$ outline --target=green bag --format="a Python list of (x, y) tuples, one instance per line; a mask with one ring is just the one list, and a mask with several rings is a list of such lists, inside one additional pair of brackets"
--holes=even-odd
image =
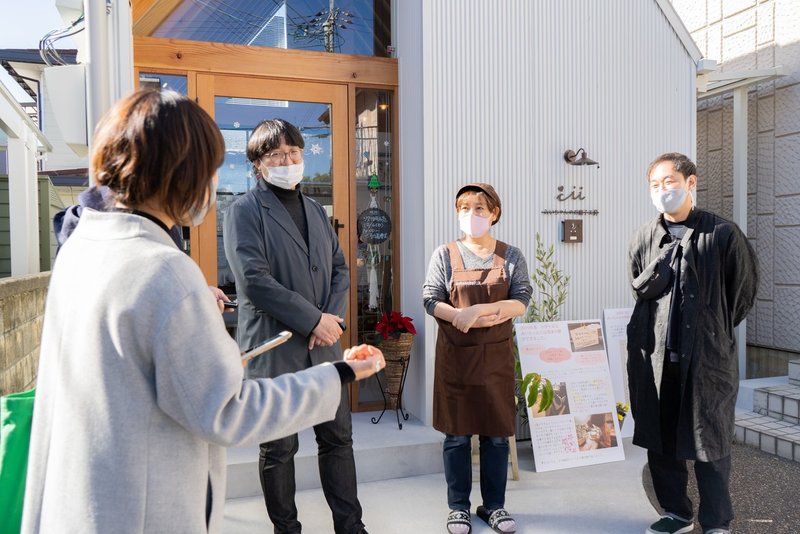
[(0, 503), (3, 503), (4, 517), (0, 524), (0, 534), (19, 534), (21, 523), (24, 496), (35, 389), (0, 397)]

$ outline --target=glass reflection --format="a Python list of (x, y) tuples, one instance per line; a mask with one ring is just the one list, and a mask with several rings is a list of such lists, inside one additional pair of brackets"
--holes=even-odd
[(330, 104), (218, 96), (215, 99), (215, 118), (224, 138), (226, 149), (224, 162), (219, 171), (217, 201), (218, 285), (229, 294), (234, 294), (233, 279), (224, 254), (222, 231), (225, 211), (232, 202), (253, 187), (258, 179), (246, 155), (247, 142), (255, 126), (264, 119), (282, 118), (297, 126), (305, 139), (304, 156), (304, 178), (300, 185), (304, 193), (320, 203), (327, 210), (329, 217), (333, 215)]
[(287, 0), (282, 2), (277, 0), (226, 0), (223, 4), (206, 0), (184, 0), (152, 35), (159, 37), (304, 50), (325, 51), (339, 53), (385, 57), (391, 42), (391, 0)]
[[(355, 161), (356, 199), (358, 243), (355, 263), (356, 275), (358, 343), (374, 343), (375, 325), (383, 313), (393, 309), (393, 244), (396, 226), (393, 221), (392, 168), (392, 135), (391, 112), (392, 92), (373, 89), (358, 89), (356, 93), (356, 116)], [(359, 404), (384, 401), (376, 380), (359, 381)]]
[(188, 84), (186, 75), (178, 75), (140, 72), (139, 77), (139, 86), (143, 88), (147, 87), (162, 90), (171, 90), (185, 96), (187, 93)]

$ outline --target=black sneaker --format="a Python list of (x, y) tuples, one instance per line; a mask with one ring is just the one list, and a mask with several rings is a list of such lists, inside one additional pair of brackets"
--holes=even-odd
[(646, 530), (646, 534), (683, 534), (691, 532), (694, 528), (694, 525), (692, 521), (686, 521), (670, 515), (665, 515), (658, 521), (654, 523)]

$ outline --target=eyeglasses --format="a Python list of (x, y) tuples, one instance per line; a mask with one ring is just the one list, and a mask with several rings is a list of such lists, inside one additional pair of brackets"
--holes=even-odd
[(274, 165), (279, 165), (283, 163), (284, 159), (296, 163), (302, 161), (303, 157), (303, 150), (296, 148), (286, 152), (278, 150), (266, 154), (262, 157), (267, 159)]

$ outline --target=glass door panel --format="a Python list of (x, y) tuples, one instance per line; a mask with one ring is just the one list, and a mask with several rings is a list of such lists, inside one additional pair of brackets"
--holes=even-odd
[[(335, 227), (346, 258), (350, 258), (351, 243), (349, 218), (348, 155), (347, 86), (341, 85), (197, 74), (198, 100), (200, 105), (214, 117), (222, 132), (226, 147), (225, 161), (219, 171), (220, 180), (217, 194), (216, 223), (214, 231), (216, 277), (217, 285), (230, 295), (235, 293), (234, 281), (225, 257), (223, 242), (223, 223), (225, 211), (234, 200), (256, 185), (256, 176), (246, 156), (246, 144), (255, 126), (264, 119), (281, 118), (287, 120), (299, 128), (305, 140), (304, 158), (305, 168), (304, 178), (300, 186), (306, 194), (320, 203), (326, 210)], [(344, 346), (350, 346), (354, 340), (349, 328), (342, 340)], [(347, 325), (352, 321), (347, 317)]]
[(246, 155), (246, 147), (253, 130), (261, 120), (281, 118), (297, 126), (305, 141), (303, 161), (305, 170), (303, 180), (300, 186), (304, 193), (321, 204), (333, 221), (333, 204), (331, 139), (332, 135), (330, 122), (331, 104), (222, 96), (214, 96), (215, 119), (222, 132), (226, 147), (225, 160), (219, 171), (219, 183), (217, 195), (218, 271), (218, 285), (232, 292), (234, 282), (223, 249), (222, 223), (225, 212), (230, 204), (254, 186), (257, 179), (256, 174)]
[[(397, 227), (395, 223), (396, 201), (393, 197), (392, 99), (393, 91), (363, 88), (355, 91), (355, 163), (354, 167), (355, 197), (355, 210), (357, 217), (357, 239), (355, 266), (356, 274), (355, 293), (358, 343), (370, 343), (374, 341), (375, 325), (383, 313), (393, 309), (394, 253), (394, 246)], [(383, 397), (375, 379), (358, 382), (358, 404), (362, 406), (373, 404), (383, 405)], [(387, 383), (381, 371), (381, 383)]]

